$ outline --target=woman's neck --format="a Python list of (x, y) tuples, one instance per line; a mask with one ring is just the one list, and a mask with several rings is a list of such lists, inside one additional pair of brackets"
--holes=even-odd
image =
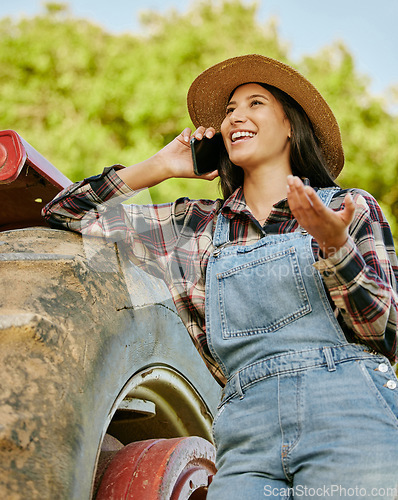
[(287, 177), (291, 172), (290, 167), (267, 171), (245, 172), (244, 178), (243, 191), (245, 197), (246, 203), (256, 219), (260, 222), (265, 221), (272, 209), (273, 205), (287, 196)]

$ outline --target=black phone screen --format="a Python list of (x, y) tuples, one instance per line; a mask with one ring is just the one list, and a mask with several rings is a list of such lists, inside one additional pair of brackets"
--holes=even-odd
[(195, 174), (199, 176), (218, 169), (222, 144), (223, 144), (221, 133), (217, 133), (210, 139), (205, 136), (202, 140), (198, 140), (193, 137), (190, 142), (194, 169)]

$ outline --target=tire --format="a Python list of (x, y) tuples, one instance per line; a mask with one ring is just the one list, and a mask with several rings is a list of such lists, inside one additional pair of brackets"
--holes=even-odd
[[(134, 267), (114, 245), (91, 239), (89, 246), (76, 234), (44, 228), (31, 228), (0, 233), (0, 345), (0, 363), (2, 374), (0, 381), (0, 499), (81, 500), (91, 499), (96, 466), (102, 441), (109, 426), (117, 426), (118, 407), (125, 399), (145, 401), (147, 395), (155, 395), (155, 415), (145, 423), (132, 417), (124, 428), (125, 440), (172, 437), (196, 434), (211, 441), (211, 421), (219, 395), (219, 390), (194, 347), (176, 312), (165, 284)], [(156, 385), (151, 372), (167, 380)]]

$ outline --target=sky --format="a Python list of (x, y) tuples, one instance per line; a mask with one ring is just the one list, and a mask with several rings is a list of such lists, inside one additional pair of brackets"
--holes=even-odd
[[(290, 55), (293, 60), (299, 60), (303, 54), (314, 54), (323, 47), (339, 40), (343, 41), (355, 59), (357, 69), (371, 78), (371, 91), (377, 95), (392, 85), (398, 85), (398, 0), (256, 0), (259, 7), (259, 21), (265, 23), (271, 16), (277, 18), (281, 39), (290, 44)], [(128, 32), (139, 33), (139, 14), (142, 10), (151, 9), (163, 13), (172, 8), (183, 13), (196, 4), (200, 9), (200, 2), (173, 0), (52, 0), (69, 4), (72, 12), (75, 16), (87, 18), (114, 33)], [(43, 2), (39, 0), (16, 0), (10, 1), (0, 0), (0, 18), (10, 16), (16, 19), (22, 16), (31, 16), (44, 12)]]

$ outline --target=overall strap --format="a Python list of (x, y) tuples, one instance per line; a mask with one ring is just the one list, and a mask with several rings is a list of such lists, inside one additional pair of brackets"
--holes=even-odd
[(213, 238), (213, 244), (216, 248), (229, 242), (230, 224), (229, 219), (222, 215), (221, 210), (218, 214), (217, 219), (216, 226)]
[(335, 193), (341, 189), (338, 187), (328, 187), (326, 188), (320, 188), (317, 192), (318, 195), (324, 204), (327, 206), (329, 205), (332, 198)]
[[(216, 247), (227, 244), (229, 242), (230, 230), (230, 220), (226, 217), (220, 211), (217, 218), (216, 226), (213, 238), (213, 245)], [(320, 188), (317, 192), (317, 194), (325, 205), (328, 206), (333, 196), (341, 188), (337, 187), (329, 187), (327, 188)]]

